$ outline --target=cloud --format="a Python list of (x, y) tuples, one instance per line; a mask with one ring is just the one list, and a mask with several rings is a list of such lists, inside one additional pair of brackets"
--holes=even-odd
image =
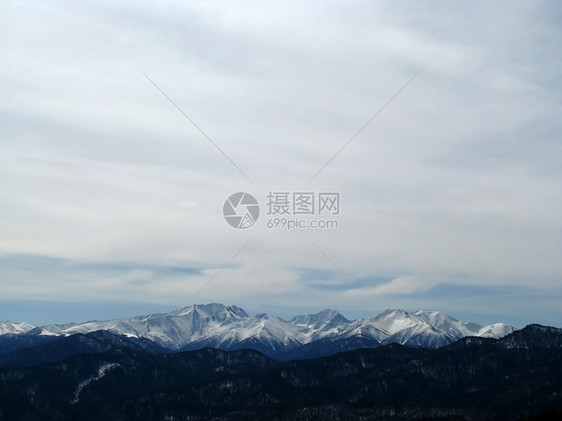
[[(62, 1), (7, 3), (3, 6), (4, 25), (0, 31), (2, 102), (0, 109), (0, 253), (6, 265), (0, 281), (0, 294), (8, 299), (82, 300), (93, 294), (100, 300), (128, 300), (182, 305), (217, 273), (198, 299), (250, 305), (258, 311), (333, 307), (373, 313), (373, 307), (339, 269), (376, 298), (377, 305), (399, 307), (442, 303), (430, 299), (440, 285), (514, 289), (532, 286), (540, 296), (548, 291), (559, 297), (562, 199), (559, 193), (562, 151), (559, 140), (561, 100), (557, 70), (561, 66), (559, 7), (549, 3), (513, 2), (508, 9), (496, 3), (445, 3), (434, 9), (422, 4), (349, 2), (318, 5), (295, 3), (170, 2), (166, 7), (146, 2), (119, 5), (109, 2), (70, 5)], [(310, 230), (306, 233), (332, 261), (299, 232), (268, 228), (263, 206), (270, 191), (303, 191), (340, 191), (341, 207), (338, 230)], [(236, 231), (223, 222), (221, 211), (225, 198), (237, 191), (251, 191), (263, 205), (259, 222), (248, 231)], [(309, 186), (304, 184), (417, 72), (419, 76), (333, 160)], [(255, 183), (250, 183), (143, 75), (144, 71)], [(496, 306), (509, 314), (510, 298), (501, 299)], [(249, 239), (250, 243), (226, 268), (221, 269)], [(485, 314), (490, 301), (471, 312)], [(557, 320), (558, 314), (551, 309), (545, 319)], [(12, 264), (21, 257), (26, 270)]]
[(376, 295), (397, 294), (395, 295), (404, 294), (410, 294), (425, 291), (431, 287), (427, 282), (422, 282), (414, 277), (410, 276), (404, 276), (402, 277), (396, 278), (387, 283), (366, 291), (366, 293), (376, 296)]

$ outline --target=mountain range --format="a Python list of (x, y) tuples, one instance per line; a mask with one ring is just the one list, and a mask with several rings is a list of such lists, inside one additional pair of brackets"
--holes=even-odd
[(54, 324), (35, 327), (26, 323), (0, 322), (0, 353), (6, 354), (13, 351), (76, 334), (104, 331), (125, 337), (142, 348), (160, 352), (196, 350), (208, 347), (224, 350), (254, 349), (270, 357), (284, 360), (313, 358), (360, 348), (372, 348), (393, 343), (414, 347), (429, 348), (440, 348), (468, 336), (488, 338), (500, 338), (516, 330), (513, 326), (503, 323), (484, 326), (475, 323), (460, 321), (438, 311), (423, 311), (409, 312), (401, 309), (389, 310), (365, 319), (349, 320), (335, 310), (327, 309), (315, 314), (300, 315), (288, 320), (266, 314), (250, 315), (239, 307), (213, 303), (204, 305), (193, 305), (170, 312), (102, 321), (91, 321), (83, 323)]

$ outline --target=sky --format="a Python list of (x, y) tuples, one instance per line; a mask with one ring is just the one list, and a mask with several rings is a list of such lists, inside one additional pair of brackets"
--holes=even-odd
[[(349, 318), (367, 317), (389, 308), (438, 310), (460, 319), (486, 324), (503, 321), (520, 327), (533, 322), (562, 327), (562, 5), (558, 2), (355, 1), (213, 2), (18, 1), (6, 0), (0, 6), (0, 319), (44, 324), (128, 316), (167, 311), (190, 304), (217, 302), (287, 318), (332, 307)], [(224, 201), (235, 192), (247, 192), (258, 201), (260, 216), (251, 227), (240, 229), (230, 226), (223, 216)], [(304, 192), (316, 202), (311, 214), (297, 214), (295, 204)], [(339, 207), (320, 210), (320, 195), (339, 193)], [(243, 215), (248, 205), (235, 203), (235, 215)], [(281, 198), (291, 199), (283, 215)], [(311, 229), (311, 222), (333, 225)], [(288, 229), (290, 221), (306, 226)]]

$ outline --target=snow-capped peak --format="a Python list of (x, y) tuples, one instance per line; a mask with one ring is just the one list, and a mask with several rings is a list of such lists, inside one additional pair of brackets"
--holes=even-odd
[(0, 322), (0, 335), (11, 333), (17, 334), (21, 333), (25, 333), (33, 329), (35, 327), (29, 323), (21, 322), (16, 322), (7, 321), (3, 322)]
[(170, 313), (171, 316), (182, 317), (191, 314), (197, 314), (201, 317), (206, 318), (210, 318), (216, 320), (223, 320), (229, 318), (239, 318), (248, 317), (248, 314), (242, 309), (236, 306), (226, 306), (222, 304), (212, 303), (211, 304), (193, 305), (188, 306)]
[(310, 314), (297, 316), (290, 319), (290, 322), (295, 325), (310, 326), (314, 326), (328, 322), (349, 323), (349, 321), (336, 310), (326, 309), (314, 314)]
[(498, 323), (482, 327), (476, 336), (491, 338), (500, 338), (505, 336), (511, 333), (516, 330), (513, 326), (503, 323)]

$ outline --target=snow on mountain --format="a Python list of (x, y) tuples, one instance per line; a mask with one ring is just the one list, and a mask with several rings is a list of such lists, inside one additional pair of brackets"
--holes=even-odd
[(411, 346), (420, 346), (434, 348), (446, 345), (466, 336), (477, 336), (502, 337), (514, 330), (513, 326), (502, 324), (488, 326), (484, 327), (475, 323), (460, 321), (438, 311), (419, 311), (411, 313), (401, 309), (389, 310), (367, 319), (357, 321), (357, 328), (364, 334), (366, 326), (371, 326), (370, 335), (383, 344), (396, 343)]
[(512, 326), (508, 324), (503, 323), (499, 323), (486, 326), (481, 328), (476, 336), (484, 337), (489, 338), (497, 338), (495, 339), (501, 338), (511, 333), (516, 329)]
[(76, 333), (86, 333), (97, 330), (107, 330), (113, 333), (126, 335), (132, 337), (142, 337), (150, 339), (162, 346), (172, 349), (180, 349), (189, 343), (203, 339), (216, 336), (218, 330), (227, 335), (231, 333), (233, 325), (242, 324), (250, 317), (240, 308), (233, 306), (228, 307), (221, 304), (208, 304), (191, 306), (168, 313), (163, 313), (103, 321), (95, 321), (73, 324), (42, 326), (43, 331), (64, 335), (68, 335)]
[[(400, 309), (389, 310), (369, 318), (350, 321), (336, 311), (327, 309), (315, 314), (297, 316), (287, 321), (267, 314), (249, 315), (240, 307), (215, 304), (193, 305), (172, 312), (119, 319), (43, 326), (34, 330), (39, 334), (64, 335), (104, 330), (134, 338), (147, 338), (164, 347), (175, 350), (198, 349), (204, 347), (228, 349), (253, 348), (269, 354), (286, 352), (317, 341), (329, 341), (335, 343), (372, 343), (377, 344), (398, 343), (410, 346), (435, 348), (446, 345), (465, 336), (502, 337), (514, 330), (513, 326), (502, 323), (486, 326), (460, 321), (438, 311), (425, 311), (409, 312)], [(9, 324), (5, 322), (0, 325), (0, 329), (10, 329), (20, 334), (34, 327), (26, 324)]]
[(0, 322), (0, 335), (11, 333), (16, 334), (28, 332), (34, 328), (34, 326), (24, 322), (16, 322), (7, 321), (3, 322)]
[(335, 310), (326, 309), (316, 314), (310, 314), (297, 316), (289, 320), (289, 322), (298, 328), (303, 330), (303, 336), (302, 340), (306, 343), (328, 337), (337, 336), (343, 334), (351, 322)]
[(326, 309), (316, 314), (310, 314), (297, 316), (289, 320), (289, 322), (295, 325), (302, 325), (318, 327), (322, 325), (333, 323), (348, 323), (349, 321), (337, 311), (328, 309)]

